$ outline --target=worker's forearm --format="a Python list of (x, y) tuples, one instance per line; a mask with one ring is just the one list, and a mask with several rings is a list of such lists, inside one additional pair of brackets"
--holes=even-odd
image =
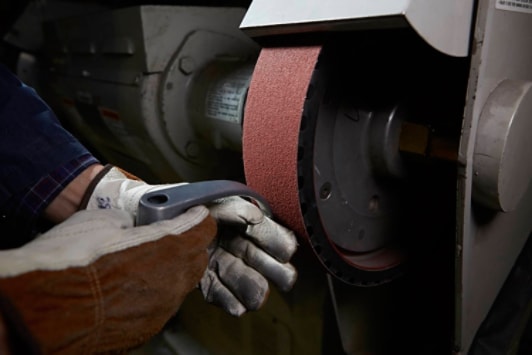
[(92, 179), (103, 169), (103, 165), (99, 164), (95, 164), (90, 166), (86, 169), (65, 187), (61, 193), (48, 205), (44, 212), (44, 217), (54, 223), (59, 223), (65, 220), (77, 211), (86, 190)]

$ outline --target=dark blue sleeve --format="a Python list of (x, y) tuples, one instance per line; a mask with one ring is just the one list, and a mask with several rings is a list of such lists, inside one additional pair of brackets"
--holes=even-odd
[[(34, 90), (24, 84), (10, 72), (7, 68), (0, 64), (0, 214), (11, 216), (15, 214), (21, 214), (28, 218), (35, 218), (27, 214), (38, 215), (60, 191), (61, 186), (64, 186), (83, 170), (83, 165), (98, 162), (79, 141), (64, 129), (53, 112)], [(37, 185), (41, 186), (37, 200), (43, 195), (42, 201), (31, 201), (39, 206), (27, 206), (28, 193)], [(59, 172), (63, 181), (59, 187), (49, 183), (43, 184), (44, 179)], [(21, 209), (30, 209), (22, 212)], [(67, 166), (70, 171), (65, 171)], [(54, 191), (42, 191), (48, 189)]]

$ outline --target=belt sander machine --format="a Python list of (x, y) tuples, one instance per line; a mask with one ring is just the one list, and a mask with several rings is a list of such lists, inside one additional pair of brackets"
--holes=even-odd
[(243, 180), (270, 202), (275, 217), (298, 233), (304, 258), (295, 261), (300, 271), (317, 260), (324, 274), (329, 308), (322, 324), (337, 330), (338, 339), (324, 331), (322, 349), (335, 340), (345, 353), (481, 353), (490, 341), (479, 338), (496, 307), (496, 300), (532, 229), (532, 190), (528, 188), (532, 169), (530, 133), (532, 129), (532, 6), (528, 1), (347, 0), (321, 1), (254, 0), (248, 9), (229, 8), (144, 6), (119, 10), (84, 19), (66, 19), (46, 24), (47, 44), (54, 68), (52, 86), (69, 121), (105, 158), (153, 181), (197, 180), (221, 177)]

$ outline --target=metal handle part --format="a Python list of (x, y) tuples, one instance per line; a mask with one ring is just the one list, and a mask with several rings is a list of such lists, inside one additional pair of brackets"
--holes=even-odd
[(266, 215), (271, 216), (271, 210), (269, 205), (263, 197), (253, 190), (244, 184), (235, 181), (225, 180), (212, 180), (206, 181), (190, 183), (150, 192), (143, 195), (139, 202), (136, 225), (146, 225), (161, 220), (173, 218), (194, 206), (207, 203), (223, 197), (235, 196), (248, 197), (255, 201), (261, 209)]

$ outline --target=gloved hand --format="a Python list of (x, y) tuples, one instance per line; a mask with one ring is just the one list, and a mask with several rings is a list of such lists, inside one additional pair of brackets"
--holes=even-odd
[(146, 193), (171, 187), (181, 185), (186, 183), (151, 185), (147, 184), (135, 176), (123, 170), (108, 164), (97, 175), (89, 185), (80, 205), (80, 210), (87, 209), (115, 209), (124, 210), (136, 217), (138, 204), (142, 196)]
[[(239, 197), (231, 197), (217, 200), (207, 205), (213, 217), (217, 220), (219, 229), (218, 238), (209, 248), (209, 265), (199, 284), (206, 301), (218, 305), (232, 315), (239, 316), (249, 310), (257, 310), (265, 301), (269, 292), (268, 279), (283, 291), (289, 290), (296, 281), (297, 273), (295, 269), (289, 262), (297, 247), (296, 238), (292, 232), (269, 218), (255, 205)], [(107, 168), (96, 178), (92, 187), (87, 191), (82, 208), (112, 208), (123, 209), (136, 216), (139, 201), (143, 194), (176, 185), (149, 185), (115, 167)]]
[(295, 269), (289, 262), (297, 247), (297, 243), (293, 232), (278, 224), (264, 214), (257, 206), (239, 197), (229, 197), (213, 201), (208, 207), (212, 216), (218, 221), (219, 229), (218, 237), (210, 248), (209, 266), (200, 282), (200, 288), (206, 300), (221, 307), (232, 315), (239, 316), (249, 310), (256, 310), (260, 308), (267, 298), (269, 290), (267, 278), (271, 281), (282, 291), (289, 291), (296, 281), (297, 273)]
[(216, 234), (216, 223), (205, 206), (196, 206), (176, 218), (138, 227), (133, 227), (134, 219), (128, 212), (116, 210), (95, 210), (78, 212), (70, 218), (19, 249), (0, 251), (0, 312), (5, 324), (11, 324), (10, 332), (18, 332), (25, 327), (43, 353), (94, 353), (124, 350), (139, 345), (158, 332), (175, 313), (188, 293), (196, 287), (205, 270), (208, 260), (207, 249)]

